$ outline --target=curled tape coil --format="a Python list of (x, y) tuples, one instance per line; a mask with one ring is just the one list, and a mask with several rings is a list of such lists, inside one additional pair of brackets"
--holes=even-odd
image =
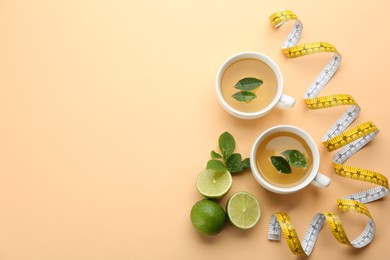
[(379, 132), (373, 122), (366, 122), (347, 130), (350, 125), (357, 117), (361, 109), (352, 96), (345, 94), (340, 94), (318, 97), (319, 94), (339, 68), (342, 58), (340, 54), (332, 44), (325, 42), (317, 42), (301, 44), (297, 44), (302, 34), (303, 26), (296, 14), (291, 11), (284, 10), (270, 15), (270, 21), (274, 27), (278, 27), (290, 20), (294, 20), (295, 24), (282, 46), (283, 54), (289, 58), (295, 58), (316, 53), (329, 52), (333, 53), (332, 58), (306, 91), (304, 95), (304, 101), (309, 109), (320, 109), (338, 106), (348, 106), (348, 108), (328, 131), (322, 141), (329, 151), (340, 149), (333, 158), (333, 167), (336, 174), (343, 177), (375, 184), (374, 188), (353, 194), (337, 200), (339, 210), (345, 212), (354, 212), (362, 214), (368, 217), (368, 223), (360, 235), (355, 239), (351, 241), (348, 237), (338, 216), (332, 212), (324, 212), (316, 214), (311, 221), (302, 242), (300, 240), (289, 216), (285, 213), (275, 213), (271, 215), (268, 230), (268, 240), (280, 240), (280, 234), (283, 234), (292, 253), (298, 255), (310, 255), (313, 249), (321, 229), (326, 222), (335, 239), (341, 243), (356, 248), (366, 247), (372, 240), (375, 232), (375, 224), (365, 204), (385, 197), (389, 191), (388, 181), (386, 177), (379, 173), (370, 170), (344, 165), (345, 161), (371, 141)]

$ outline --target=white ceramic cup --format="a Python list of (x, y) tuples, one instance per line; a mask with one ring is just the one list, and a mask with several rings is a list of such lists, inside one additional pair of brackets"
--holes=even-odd
[[(265, 55), (260, 53), (254, 52), (243, 52), (234, 55), (227, 59), (221, 66), (218, 71), (216, 79), (216, 90), (218, 99), (224, 109), (231, 114), (239, 118), (246, 119), (252, 119), (264, 116), (269, 112), (276, 106), (282, 108), (289, 108), (293, 107), (295, 103), (295, 99), (287, 95), (283, 94), (283, 78), (280, 70), (276, 63), (272, 59)], [(258, 111), (252, 112), (243, 112), (236, 109), (229, 105), (226, 101), (222, 93), (221, 88), (221, 81), (224, 73), (229, 66), (238, 61), (245, 59), (255, 59), (260, 61), (268, 65), (276, 75), (277, 83), (277, 89), (276, 94), (274, 98), (271, 103), (264, 108)]]
[[(308, 133), (301, 129), (297, 127), (289, 125), (279, 125), (268, 129), (259, 136), (256, 140), (253, 146), (251, 151), (250, 162), (252, 173), (255, 178), (262, 186), (268, 190), (276, 193), (285, 194), (292, 193), (300, 190), (306, 187), (310, 183), (318, 187), (323, 188), (328, 187), (330, 183), (330, 179), (326, 176), (318, 172), (320, 163), (320, 158), (318, 149), (314, 141)], [(277, 132), (289, 132), (297, 135), (301, 137), (307, 144), (311, 151), (313, 157), (311, 170), (304, 180), (294, 186), (288, 187), (280, 187), (272, 184), (267, 181), (262, 175), (260, 171), (257, 166), (256, 159), (257, 150), (260, 145), (266, 137)]]

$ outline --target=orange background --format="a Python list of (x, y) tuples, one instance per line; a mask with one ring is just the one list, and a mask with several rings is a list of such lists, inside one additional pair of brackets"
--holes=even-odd
[[(267, 241), (267, 222), (272, 212), (285, 211), (291, 215), (301, 239), (313, 215), (320, 211), (337, 211), (336, 198), (373, 186), (336, 177), (331, 171), (331, 156), (320, 143), (322, 136), (345, 108), (337, 108), (321, 111), (308, 111), (302, 100), (304, 91), (330, 58), (330, 53), (288, 60), (281, 54), (280, 47), (292, 24), (276, 30), (269, 24), (268, 15), (281, 9), (290, 9), (296, 12), (305, 26), (301, 42), (326, 41), (334, 44), (343, 56), (341, 68), (321, 94), (348, 93), (354, 96), (363, 109), (357, 123), (372, 120), (382, 131), (373, 142), (347, 162), (351, 164), (386, 173), (390, 151), (389, 90), (389, 73), (390, 47), (388, 12), (390, 5), (388, 1), (306, 1), (302, 0), (192, 1), (164, 0), (125, 1), (39, 0), (35, 1), (3, 0), (0, 4), (0, 211), (0, 260), (68, 259), (293, 259), (284, 239), (280, 242)], [(256, 227), (248, 231), (240, 231), (229, 225), (217, 237), (207, 238), (200, 235), (191, 227), (189, 216), (192, 205), (201, 198), (195, 187), (196, 176), (205, 166), (211, 149), (216, 149), (218, 136), (227, 129), (237, 140), (237, 151), (248, 157), (253, 142), (262, 131), (276, 124), (292, 124), (303, 128), (311, 134), (319, 146), (322, 159), (320, 170), (332, 179), (331, 187), (321, 190), (311, 186), (291, 196), (273, 195), (259, 186), (249, 172), (234, 177), (234, 186), (222, 203), (236, 191), (243, 190), (255, 194), (262, 206), (262, 218)], [(214, 83), (218, 68), (227, 57), (242, 51), (256, 51), (266, 53), (279, 64), (285, 79), (285, 93), (297, 98), (297, 105), (289, 111), (276, 110), (261, 119), (246, 121), (229, 116), (217, 102)], [(347, 247), (338, 243), (325, 226), (310, 259), (387, 259), (390, 236), (389, 197), (367, 205), (378, 227), (372, 244), (360, 250)], [(367, 218), (353, 213), (340, 213), (346, 229), (352, 240), (362, 231)]]

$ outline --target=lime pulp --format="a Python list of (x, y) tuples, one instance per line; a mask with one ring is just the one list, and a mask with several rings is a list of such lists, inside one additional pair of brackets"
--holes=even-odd
[(229, 171), (216, 171), (208, 169), (204, 169), (199, 175), (196, 184), (198, 190), (204, 197), (214, 199), (218, 199), (225, 195), (230, 189), (232, 185), (232, 177)]
[(256, 198), (251, 194), (247, 192), (237, 192), (230, 197), (227, 204), (227, 211), (228, 217), (232, 224), (237, 227), (241, 229), (249, 229), (255, 226), (258, 222), (260, 218), (261, 213), (259, 204)]

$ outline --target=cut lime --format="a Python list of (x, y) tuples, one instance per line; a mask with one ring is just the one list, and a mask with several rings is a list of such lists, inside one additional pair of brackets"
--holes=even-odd
[(232, 224), (241, 229), (250, 229), (256, 225), (260, 218), (260, 206), (258, 202), (254, 196), (249, 193), (245, 192), (237, 192), (229, 198), (227, 205), (227, 212), (229, 219), (232, 223)]
[(207, 198), (215, 199), (219, 199), (229, 191), (232, 185), (232, 177), (229, 171), (217, 171), (206, 169), (199, 174), (196, 185), (198, 190), (201, 194)]

